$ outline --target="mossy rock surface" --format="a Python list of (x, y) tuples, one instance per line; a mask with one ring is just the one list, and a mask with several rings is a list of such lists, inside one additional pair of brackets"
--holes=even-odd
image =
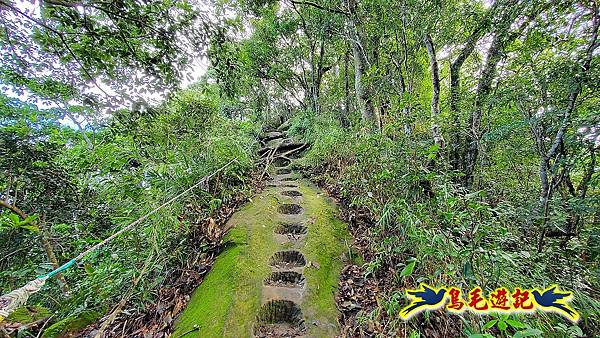
[(97, 321), (102, 315), (105, 311), (101, 311), (87, 310), (89, 311), (84, 311), (76, 315), (70, 316), (59, 321), (48, 327), (44, 332), (42, 336), (44, 338), (49, 338), (62, 337), (67, 335), (78, 331)]
[(228, 224), (233, 227), (224, 238), (225, 247), (207, 276), (194, 293), (187, 307), (179, 317), (173, 337), (251, 337), (254, 324), (261, 305), (261, 293), (263, 282), (272, 272), (269, 262), (275, 252), (294, 248), (302, 251), (308, 263), (303, 272), (306, 282), (306, 292), (299, 306), (306, 321), (306, 337), (332, 337), (338, 333), (337, 320), (338, 313), (334, 298), (337, 289), (339, 277), (350, 236), (347, 229), (347, 225), (337, 218), (337, 210), (334, 204), (319, 190), (305, 181), (299, 180), (297, 190), (302, 193), (302, 204), (307, 230), (306, 238), (299, 244), (277, 242), (275, 235), (275, 230), (283, 219), (278, 213), (278, 206), (292, 202), (291, 198), (279, 193), (290, 188), (274, 187), (270, 188), (258, 195), (239, 211), (235, 213)]
[(25, 306), (18, 308), (7, 317), (6, 320), (8, 322), (26, 324), (35, 322), (42, 319), (50, 317), (52, 314), (50, 310), (42, 306), (32, 305), (34, 306)]

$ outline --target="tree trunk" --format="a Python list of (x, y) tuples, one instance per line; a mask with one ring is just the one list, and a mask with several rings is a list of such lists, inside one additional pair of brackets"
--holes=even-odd
[(450, 151), (449, 154), (450, 163), (453, 169), (457, 171), (461, 169), (460, 163), (460, 157), (461, 139), (460, 134), (461, 126), (459, 112), (460, 88), (460, 70), (463, 64), (472, 53), (477, 42), (482, 37), (486, 30), (487, 25), (482, 25), (470, 35), (464, 47), (458, 57), (451, 63), (450, 70), (450, 113), (452, 117), (452, 131)]
[(481, 25), (468, 37), (464, 47), (457, 58), (451, 63), (450, 70), (450, 112), (458, 112), (459, 109), (458, 104), (460, 99), (460, 95), (459, 91), (460, 87), (460, 69), (464, 63), (474, 50), (476, 44), (487, 30), (488, 25)]
[(316, 48), (316, 42), (311, 42), (310, 59), (310, 84), (309, 88), (310, 92), (309, 94), (311, 110), (316, 114), (318, 114), (318, 110), (317, 87), (317, 71), (318, 73), (317, 65), (315, 60)]
[(345, 94), (344, 103), (344, 109), (342, 115), (340, 118), (341, 126), (345, 129), (349, 128), (350, 124), (348, 119), (350, 112), (350, 100), (349, 75), (348, 73), (349, 69), (348, 64), (349, 66), (349, 52), (347, 49), (345, 53), (344, 64), (344, 82), (345, 80), (344, 87)]
[(368, 89), (364, 86), (362, 78), (366, 67), (366, 62), (361, 54), (362, 54), (360, 46), (356, 43), (353, 43), (353, 51), (355, 70), (355, 91), (362, 118), (365, 123), (371, 126), (375, 125), (375, 112), (369, 93)]
[(473, 186), (475, 168), (478, 160), (479, 150), (479, 143), (481, 136), (481, 125), (483, 110), (492, 88), (492, 84), (496, 71), (497, 66), (502, 57), (502, 53), (507, 45), (512, 41), (517, 38), (520, 34), (537, 15), (541, 8), (534, 8), (529, 16), (524, 20), (514, 32), (509, 32), (511, 26), (515, 21), (519, 15), (522, 9), (507, 4), (505, 10), (488, 51), (485, 64), (478, 82), (474, 106), (469, 118), (469, 129), (464, 143), (465, 153), (463, 157), (464, 183), (465, 187), (470, 190)]
[[(542, 152), (539, 167), (539, 174), (541, 186), (540, 191), (540, 208), (543, 209), (543, 215), (540, 235), (538, 241), (538, 251), (542, 250), (546, 233), (547, 212), (549, 201), (552, 195), (553, 182), (561, 179), (554, 176), (550, 180), (548, 176), (551, 164), (557, 163), (562, 155), (561, 147), (563, 147), (564, 137), (571, 122), (571, 117), (576, 107), (577, 99), (581, 91), (581, 83), (583, 83), (585, 77), (589, 76), (593, 56), (595, 51), (598, 46), (597, 40), (600, 23), (600, 13), (598, 13), (598, 7), (593, 3), (593, 8), (592, 35), (585, 56), (581, 70), (572, 80), (572, 88), (567, 100), (567, 107), (563, 116), (558, 130), (548, 151), (544, 153), (543, 143), (543, 137), (537, 137), (538, 143), (538, 148)], [(582, 186), (579, 192), (585, 195), (587, 188)], [(591, 155), (595, 167), (595, 154), (593, 151)], [(582, 182), (587, 179), (588, 171)]]
[[(40, 241), (43, 248), (49, 261), (52, 265), (55, 270), (60, 266), (60, 264), (54, 252), (53, 247), (50, 241), (50, 236), (47, 229), (44, 221), (37, 224), (40, 230)], [(61, 289), (65, 295), (69, 293), (69, 288), (67, 283), (63, 275), (59, 273), (56, 276), (59, 285)]]
[(432, 80), (432, 87), (433, 87), (431, 103), (431, 125), (432, 135), (434, 142), (439, 148), (440, 152), (444, 147), (444, 141), (440, 131), (439, 120), (440, 109), (439, 106), (440, 86), (439, 71), (435, 49), (429, 32), (424, 37), (424, 42), (426, 46), (430, 60), (430, 69)]
[(469, 130), (465, 141), (466, 149), (466, 153), (463, 159), (464, 174), (464, 182), (466, 187), (470, 190), (473, 185), (475, 167), (478, 159), (479, 151), (479, 143), (481, 135), (481, 124), (483, 109), (488, 95), (491, 90), (493, 80), (498, 62), (500, 61), (500, 53), (502, 49), (502, 34), (497, 34), (493, 40), (487, 55), (487, 60), (478, 83), (474, 107), (469, 119)]
[(328, 70), (332, 68), (331, 66), (324, 67), (325, 49), (325, 36), (321, 34), (321, 38), (319, 50), (319, 54), (316, 66), (316, 76), (314, 76), (313, 91), (313, 102), (314, 110), (316, 114), (320, 113), (320, 104), (319, 100), (320, 96), (320, 92), (323, 76)]
[(67, 116), (78, 128), (82, 137), (86, 143), (89, 150), (95, 149), (94, 148), (94, 144), (88, 137), (84, 127), (82, 125), (75, 117), (75, 116), (68, 112), (67, 108), (63, 108), (65, 113)]
[(356, 11), (357, 10), (355, 0), (346, 0), (350, 15), (347, 16), (348, 27), (354, 60), (355, 70), (355, 92), (359, 108), (363, 121), (370, 129), (374, 129), (377, 125), (377, 119), (369, 88), (364, 85), (362, 78), (368, 66), (368, 62), (363, 40), (360, 33)]
[[(398, 75), (399, 89), (400, 95), (404, 102), (402, 109), (402, 115), (404, 120), (403, 125), (403, 130), (406, 137), (412, 134), (412, 128), (409, 122), (409, 118), (410, 112), (408, 105), (405, 101), (406, 96), (407, 92), (406, 82), (404, 74), (402, 67), (403, 62), (399, 60), (392, 58), (392, 61), (396, 69)], [(395, 39), (397, 50), (398, 56), (402, 55), (398, 49), (400, 44), (397, 31), (395, 34)], [(404, 53), (407, 53), (407, 49), (405, 46)], [(402, 57), (406, 60), (406, 54)], [(406, 45), (406, 41), (403, 41), (403, 44)]]

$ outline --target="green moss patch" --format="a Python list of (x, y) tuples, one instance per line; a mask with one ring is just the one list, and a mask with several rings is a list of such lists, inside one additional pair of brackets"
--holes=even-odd
[(47, 338), (62, 337), (80, 330), (97, 321), (101, 317), (105, 310), (98, 311), (90, 310), (86, 310), (76, 315), (70, 316), (55, 323), (49, 327), (45, 330), (42, 336), (43, 338)]
[(179, 317), (173, 337), (245, 337), (250, 335), (254, 316), (260, 306), (260, 293), (263, 279), (271, 272), (267, 262), (277, 246), (269, 229), (275, 226), (274, 221), (278, 200), (269, 193), (263, 193), (255, 198), (241, 210), (234, 214), (229, 222), (233, 227), (224, 238), (226, 248), (217, 259), (210, 272), (194, 293), (187, 307)]
[(338, 312), (336, 308), (334, 296), (337, 290), (340, 272), (343, 266), (343, 255), (347, 251), (346, 242), (350, 243), (350, 235), (346, 224), (337, 217), (337, 210), (331, 201), (313, 186), (302, 184), (298, 187), (303, 194), (302, 205), (305, 209), (305, 213), (311, 219), (307, 224), (308, 229), (305, 248), (302, 250), (307, 260), (311, 262), (304, 272), (308, 284), (307, 294), (301, 307), (306, 318), (317, 322), (315, 323), (308, 322), (308, 337), (332, 337), (337, 334), (337, 320)]
[(237, 262), (238, 258), (243, 252), (246, 245), (246, 235), (244, 229), (240, 228), (233, 228), (227, 235), (225, 239), (224, 249), (214, 265), (210, 273), (193, 295), (189, 305), (181, 317), (174, 335), (176, 337), (183, 336), (185, 332), (189, 332), (189, 337), (193, 331), (189, 331), (197, 325), (199, 328), (198, 333), (201, 332), (215, 336), (223, 332), (224, 326), (223, 319), (234, 302), (235, 288), (237, 280)]

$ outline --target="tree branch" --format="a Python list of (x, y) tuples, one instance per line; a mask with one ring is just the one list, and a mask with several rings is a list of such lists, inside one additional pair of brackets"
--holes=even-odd
[(337, 8), (330, 8), (311, 1), (301, 0), (303, 1), (295, 0), (291, 0), (291, 4), (305, 5), (309, 6), (326, 11), (333, 13), (342, 14), (340, 15), (348, 16), (351, 14), (349, 13)]
[(60, 32), (44, 23), (42, 21), (32, 17), (10, 4), (0, 1), (0, 8), (4, 7), (17, 14), (22, 16), (40, 26), (44, 28), (57, 35), (62, 43), (74, 60), (80, 67), (86, 75), (98, 89), (108, 97), (113, 97), (110, 95), (103, 89), (98, 85), (94, 77), (90, 73), (83, 65), (79, 59), (70, 47), (64, 37), (63, 33)]
[(11, 211), (16, 214), (24, 220), (29, 216), (25, 213), (19, 208), (14, 205), (11, 204), (4, 200), (0, 199), (0, 206), (1, 206)]
[(565, 133), (570, 121), (570, 115), (575, 109), (577, 98), (581, 90), (581, 77), (585, 76), (591, 67), (591, 63), (594, 51), (598, 47), (597, 40), (600, 23), (600, 15), (596, 6), (594, 6), (593, 11), (592, 35), (589, 46), (586, 50), (586, 55), (582, 66), (583, 70), (579, 76), (576, 76), (576, 89), (569, 94), (567, 108), (565, 112), (559, 129), (550, 148), (545, 157), (545, 160), (548, 161), (555, 155), (563, 139)]

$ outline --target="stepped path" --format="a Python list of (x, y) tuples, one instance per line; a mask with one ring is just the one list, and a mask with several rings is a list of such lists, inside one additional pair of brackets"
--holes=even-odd
[(291, 160), (287, 156), (304, 147), (285, 138), (283, 133), (270, 133), (263, 139), (265, 146), (261, 151), (270, 166), (271, 179), (266, 189), (233, 215), (227, 225), (230, 229), (225, 237), (223, 250), (205, 279), (194, 293), (187, 307), (179, 317), (173, 337), (334, 337), (338, 334), (337, 313), (334, 298), (338, 284), (339, 274), (348, 251), (349, 235), (346, 224), (336, 218), (337, 210), (334, 204), (318, 189), (292, 170)]

